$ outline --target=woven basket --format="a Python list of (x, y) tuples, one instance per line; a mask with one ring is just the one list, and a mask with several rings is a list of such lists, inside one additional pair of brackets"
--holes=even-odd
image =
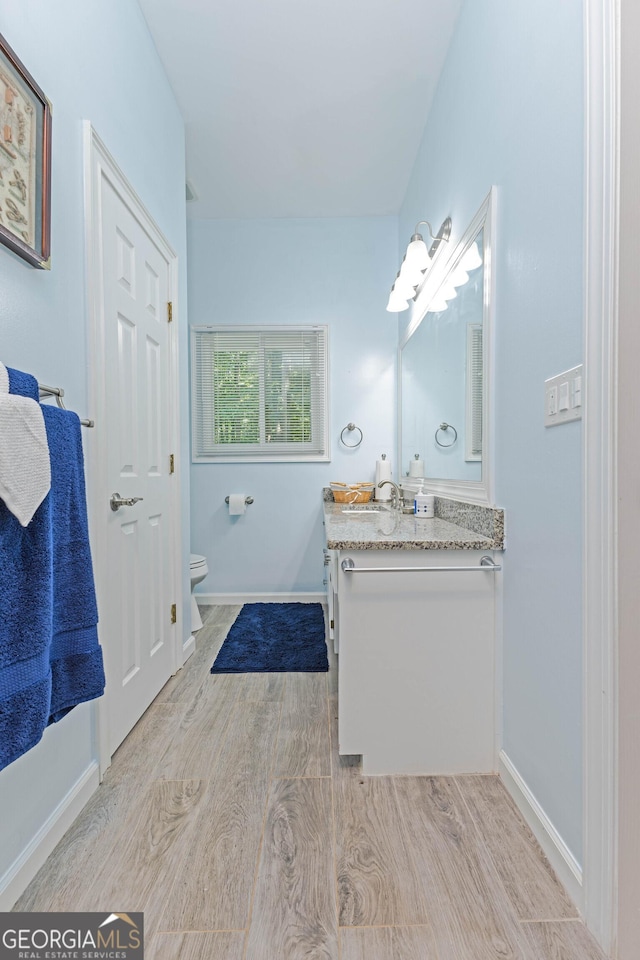
[(330, 486), (333, 494), (334, 501), (341, 503), (365, 503), (370, 500), (374, 489), (374, 484), (371, 482), (365, 482), (350, 484), (335, 482), (331, 482)]

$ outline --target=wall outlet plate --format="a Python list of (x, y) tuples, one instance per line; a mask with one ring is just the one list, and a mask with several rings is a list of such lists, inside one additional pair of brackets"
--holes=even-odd
[(581, 364), (545, 381), (545, 392), (544, 421), (545, 427), (556, 426), (569, 422), (582, 419), (583, 373), (583, 365)]

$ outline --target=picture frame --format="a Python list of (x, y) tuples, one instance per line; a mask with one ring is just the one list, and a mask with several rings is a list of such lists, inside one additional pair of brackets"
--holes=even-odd
[(51, 197), (51, 105), (41, 89), (0, 33), (0, 242), (33, 266), (42, 269), (50, 269)]

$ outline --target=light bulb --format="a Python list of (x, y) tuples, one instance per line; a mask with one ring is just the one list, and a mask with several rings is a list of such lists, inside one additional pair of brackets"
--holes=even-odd
[(446, 300), (442, 297), (435, 297), (429, 305), (428, 312), (433, 313), (438, 313), (443, 312), (447, 310), (448, 304)]
[(460, 265), (467, 273), (482, 265), (483, 260), (478, 251), (476, 242), (473, 242), (463, 256)]
[(417, 282), (408, 270), (403, 273), (402, 268), (394, 284), (394, 288), (398, 294), (402, 296), (407, 300), (413, 299), (415, 295), (415, 287)]
[(408, 299), (406, 298), (398, 291), (394, 287), (391, 292), (389, 298), (386, 308), (387, 311), (392, 312), (401, 312), (409, 308)]
[(423, 239), (420, 237), (416, 239), (412, 239), (407, 248), (405, 256), (405, 262), (409, 264), (413, 269), (423, 272), (428, 268), (430, 262), (426, 245)]
[(468, 274), (460, 264), (453, 272), (451, 276), (450, 281), (454, 287), (462, 286), (468, 282), (469, 278)]
[[(402, 263), (399, 274), (399, 280), (402, 284), (403, 291), (407, 288), (414, 288), (419, 284), (422, 279), (423, 274), (418, 266), (406, 257)], [(415, 290), (409, 295), (413, 297)]]

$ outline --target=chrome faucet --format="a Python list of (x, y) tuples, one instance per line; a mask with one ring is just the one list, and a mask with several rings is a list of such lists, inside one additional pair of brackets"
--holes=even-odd
[(398, 485), (393, 481), (389, 479), (385, 479), (378, 483), (378, 488), (382, 488), (385, 484), (389, 484), (393, 487), (392, 502), (392, 507), (395, 509), (399, 509), (402, 503), (402, 499)]

